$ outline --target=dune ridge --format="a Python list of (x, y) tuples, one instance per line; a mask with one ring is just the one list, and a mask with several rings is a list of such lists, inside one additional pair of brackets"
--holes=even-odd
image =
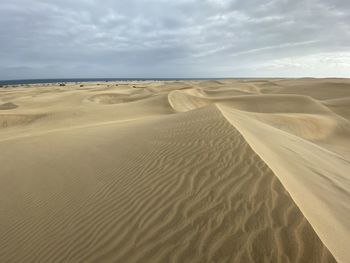
[[(322, 80), (285, 80), (281, 79), (259, 80), (225, 80), (212, 81), (134, 82), (68, 84), (64, 87), (36, 85), (26, 88), (0, 90), (1, 101), (13, 103), (19, 107), (0, 112), (0, 120), (14, 116), (43, 116), (29, 120), (19, 118), (11, 125), (0, 127), (0, 262), (270, 262), (347, 262), (350, 257), (346, 248), (349, 241), (349, 169), (350, 165), (348, 156), (349, 122), (346, 117), (344, 94), (349, 94), (348, 85), (340, 85), (338, 80), (323, 80), (327, 85), (321, 85), (321, 94), (317, 94), (317, 84)], [(339, 96), (332, 92), (329, 101), (326, 97), (326, 87), (334, 82)], [(295, 85), (295, 94), (290, 93)]]
[(350, 255), (347, 248), (347, 243), (350, 235), (349, 224), (347, 219), (350, 212), (350, 207), (348, 201), (350, 197), (350, 181), (347, 175), (350, 162), (339, 155), (320, 147), (292, 134), (282, 131), (264, 123), (247, 118), (236, 111), (228, 110), (224, 107), (219, 107), (227, 118), (238, 128), (249, 143), (276, 174), (297, 204), (323, 241), (331, 250), (340, 262), (346, 262)]

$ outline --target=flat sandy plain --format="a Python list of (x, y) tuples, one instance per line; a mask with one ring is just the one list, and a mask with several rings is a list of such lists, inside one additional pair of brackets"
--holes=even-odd
[(147, 81), (90, 83), (38, 84), (0, 88), (0, 262), (282, 262), (350, 262), (350, 79), (313, 79), (294, 79), (179, 81)]

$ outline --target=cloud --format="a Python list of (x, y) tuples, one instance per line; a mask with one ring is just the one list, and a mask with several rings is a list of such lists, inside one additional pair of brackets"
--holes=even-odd
[[(233, 0), (130, 0), (126, 1), (68, 0), (3, 0), (0, 6), (0, 79), (21, 78), (94, 77), (193, 77), (254, 76), (259, 65), (259, 74), (277, 76), (320, 75), (321, 71), (327, 76), (327, 71), (349, 76), (349, 63), (338, 63), (338, 70), (334, 71), (334, 66), (323, 62), (324, 54), (330, 59), (338, 60), (341, 54), (349, 54), (350, 30), (350, 5), (348, 1), (340, 0), (272, 0), (268, 1), (250, 0), (243, 1)], [(311, 56), (314, 67), (306, 67), (301, 62), (310, 63)], [(273, 67), (278, 60), (284, 67)], [(294, 60), (301, 61), (296, 64), (285, 63)]]

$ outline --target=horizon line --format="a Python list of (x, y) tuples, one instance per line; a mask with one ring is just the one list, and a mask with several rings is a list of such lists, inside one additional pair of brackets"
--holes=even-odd
[(7, 83), (12, 84), (15, 82), (25, 82), (40, 81), (40, 83), (46, 83), (44, 81), (48, 81), (48, 83), (61, 82), (70, 82), (97, 81), (102, 80), (100, 81), (126, 80), (124, 81), (133, 80), (209, 80), (213, 79), (217, 80), (220, 79), (288, 79), (309, 78), (320, 79), (335, 78), (339, 79), (346, 78), (346, 79), (350, 77), (330, 76), (297, 76), (253, 76), (249, 77), (245, 76), (229, 76), (225, 77), (105, 77), (107, 78), (101, 77), (97, 77), (91, 78), (87, 77), (65, 78), (30, 78), (8, 79), (0, 79), (0, 84), (5, 84)]

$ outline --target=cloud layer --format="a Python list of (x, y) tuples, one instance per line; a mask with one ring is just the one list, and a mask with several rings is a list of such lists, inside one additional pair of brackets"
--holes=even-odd
[(90, 77), (218, 77), (231, 76), (236, 77), (273, 76), (350, 76), (350, 2), (346, 0), (244, 0), (130, 0), (126, 1), (100, 0), (54, 0), (50, 1), (38, 0), (3, 0), (0, 6), (0, 79)]

